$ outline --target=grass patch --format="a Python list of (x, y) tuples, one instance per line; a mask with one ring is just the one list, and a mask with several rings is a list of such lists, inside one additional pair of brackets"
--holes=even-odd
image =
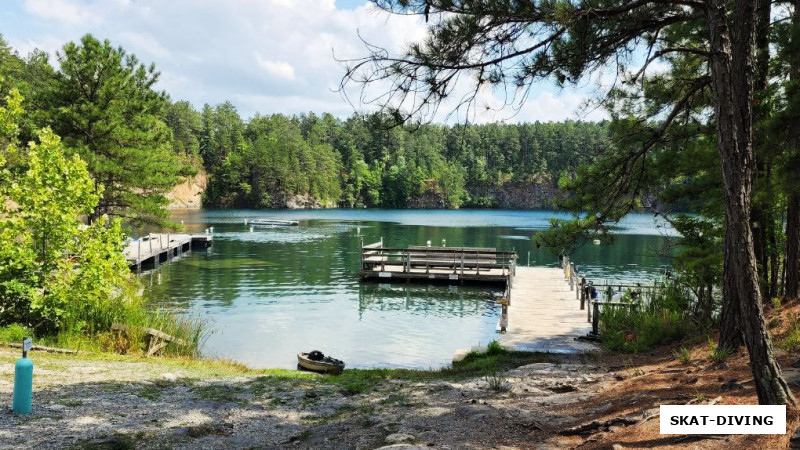
[(682, 347), (678, 350), (673, 350), (672, 353), (675, 359), (684, 365), (688, 364), (692, 361), (692, 357), (690, 352), (686, 347)]
[(712, 362), (719, 363), (723, 362), (732, 355), (732, 351), (729, 349), (722, 349), (718, 348), (712, 338), (709, 338), (708, 343), (710, 354), (709, 358)]
[(382, 369), (363, 369), (345, 370), (341, 375), (320, 377), (319, 382), (340, 386), (346, 394), (358, 394), (370, 392), (379, 384), (388, 380), (428, 381), (433, 380), (455, 380), (484, 377), (524, 365), (540, 362), (552, 362), (551, 356), (544, 353), (527, 352), (508, 350), (495, 343), (489, 345), (485, 351), (471, 352), (460, 361), (454, 362), (452, 366), (436, 370)]
[(135, 393), (138, 397), (150, 400), (151, 401), (155, 401), (159, 399), (163, 393), (164, 387), (154, 384), (150, 385), (147, 385), (137, 390)]
[(506, 382), (506, 379), (496, 372), (492, 374), (487, 375), (483, 378), (487, 383), (490, 390), (497, 392), (504, 392), (510, 390)]
[(788, 351), (796, 351), (800, 350), (800, 322), (793, 314), (789, 313), (787, 317), (790, 327), (787, 333), (781, 338), (777, 339), (776, 345), (781, 348)]
[(34, 334), (32, 330), (20, 324), (11, 324), (11, 325), (0, 327), (0, 342), (15, 343), (21, 343), (25, 337), (29, 337), (33, 338)]
[(668, 309), (642, 310), (626, 308), (604, 308), (600, 314), (600, 334), (603, 345), (609, 350), (636, 353), (661, 345), (680, 340), (696, 331), (688, 320), (680, 313), (674, 310)]
[(221, 403), (246, 403), (246, 401), (238, 397), (238, 394), (242, 393), (243, 389), (239, 387), (227, 385), (219, 385), (215, 384), (211, 385), (197, 387), (192, 390), (199, 399)]
[(70, 448), (78, 450), (136, 450), (136, 441), (135, 437), (127, 434), (118, 433), (113, 435), (97, 439), (83, 441), (76, 444)]
[(84, 404), (82, 401), (73, 399), (63, 399), (57, 402), (57, 403), (64, 406), (69, 407), (78, 407), (83, 405)]

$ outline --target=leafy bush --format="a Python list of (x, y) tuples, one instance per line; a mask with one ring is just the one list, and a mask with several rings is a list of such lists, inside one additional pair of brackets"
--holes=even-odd
[[(198, 322), (184, 320), (167, 313), (149, 312), (138, 291), (138, 281), (130, 272), (122, 252), (123, 234), (121, 223), (101, 215), (86, 226), (80, 218), (94, 213), (102, 194), (82, 159), (64, 147), (59, 137), (46, 127), (38, 132), (39, 143), (31, 143), (24, 149), (16, 144), (16, 128), (5, 126), (0, 128), (0, 141), (9, 143), (5, 149), (0, 149), (0, 283), (0, 326), (18, 324), (29, 327), (39, 337), (63, 346), (95, 348), (106, 340), (114, 342), (112, 349), (124, 344), (120, 339), (94, 339), (110, 330), (113, 323), (156, 328), (187, 341), (190, 345), (179, 348), (173, 344), (164, 350), (168, 353), (195, 354), (203, 328)], [(13, 93), (6, 98), (6, 107), (0, 106), (0, 123), (15, 123), (21, 113), (19, 93)], [(128, 336), (126, 352), (143, 350), (144, 336)], [(3, 159), (4, 154), (17, 156), (12, 161)], [(18, 337), (19, 328), (15, 328), (14, 338)], [(25, 330), (25, 334), (32, 335), (31, 330)]]
[(487, 345), (486, 354), (491, 356), (496, 355), (503, 354), (506, 350), (496, 341), (492, 341)]
[(0, 342), (20, 342), (26, 337), (33, 337), (33, 333), (31, 329), (19, 324), (12, 324), (4, 327), (0, 327)]

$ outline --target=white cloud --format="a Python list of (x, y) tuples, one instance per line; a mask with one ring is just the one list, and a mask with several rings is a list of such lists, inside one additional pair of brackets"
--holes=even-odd
[(128, 52), (132, 52), (139, 55), (139, 57), (149, 57), (155, 59), (164, 59), (171, 56), (171, 52), (165, 47), (155, 38), (148, 34), (144, 34), (126, 31), (118, 34), (119, 39)]
[(295, 80), (295, 70), (293, 66), (287, 62), (266, 60), (256, 51), (255, 56), (256, 61), (261, 68), (270, 75), (280, 78), (291, 80)]
[(91, 13), (89, 8), (84, 5), (67, 0), (25, 0), (24, 5), (25, 10), (31, 14), (50, 21), (59, 22), (75, 25), (76, 24), (97, 23), (100, 19)]
[[(197, 107), (231, 100), (246, 118), (256, 113), (297, 113), (306, 111), (325, 112), (347, 117), (353, 108), (335, 91), (344, 73), (344, 66), (333, 58), (350, 59), (367, 55), (361, 38), (397, 54), (409, 43), (425, 36), (426, 25), (420, 17), (388, 15), (368, 2), (351, 10), (336, 9), (335, 0), (136, 0), (24, 0), (24, 6), (18, 15), (21, 22), (15, 30), (4, 32), (6, 39), (24, 53), (36, 47), (51, 53), (87, 32), (121, 46), (147, 64), (153, 61), (162, 74), (158, 86), (168, 92), (173, 99), (188, 100)], [(580, 93), (547, 94), (534, 89), (535, 94), (516, 116), (509, 110), (496, 113), (481, 111), (477, 120), (558, 120), (572, 115), (583, 99)], [(492, 94), (485, 94), (486, 103), (499, 103)]]

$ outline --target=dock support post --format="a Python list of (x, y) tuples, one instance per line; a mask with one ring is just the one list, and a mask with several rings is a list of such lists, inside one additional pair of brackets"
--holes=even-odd
[(592, 333), (595, 337), (599, 335), (599, 301), (593, 301), (592, 314)]

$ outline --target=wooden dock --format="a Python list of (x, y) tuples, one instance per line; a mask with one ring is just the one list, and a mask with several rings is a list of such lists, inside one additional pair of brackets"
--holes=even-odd
[(584, 336), (591, 331), (591, 325), (587, 320), (587, 311), (581, 309), (581, 304), (577, 286), (571, 286), (564, 269), (541, 267), (517, 267), (513, 286), (510, 291), (510, 303), (508, 309), (508, 327), (506, 333), (497, 335), (499, 343), (505, 347), (518, 350), (550, 352), (551, 353), (576, 353), (597, 350), (595, 345), (573, 339), (579, 336)]
[(382, 241), (372, 244), (362, 245), (359, 275), (362, 280), (371, 280), (385, 282), (435, 282), (455, 284), (472, 283), (512, 285), (515, 272), (517, 256), (515, 252), (499, 252), (491, 248), (411, 246), (404, 248), (386, 248)]
[(162, 262), (181, 255), (194, 249), (206, 249), (212, 245), (212, 236), (205, 234), (200, 235), (182, 234), (171, 234), (153, 234), (130, 241), (123, 250), (126, 259), (132, 269), (141, 270), (143, 265), (151, 265), (156, 266)]

